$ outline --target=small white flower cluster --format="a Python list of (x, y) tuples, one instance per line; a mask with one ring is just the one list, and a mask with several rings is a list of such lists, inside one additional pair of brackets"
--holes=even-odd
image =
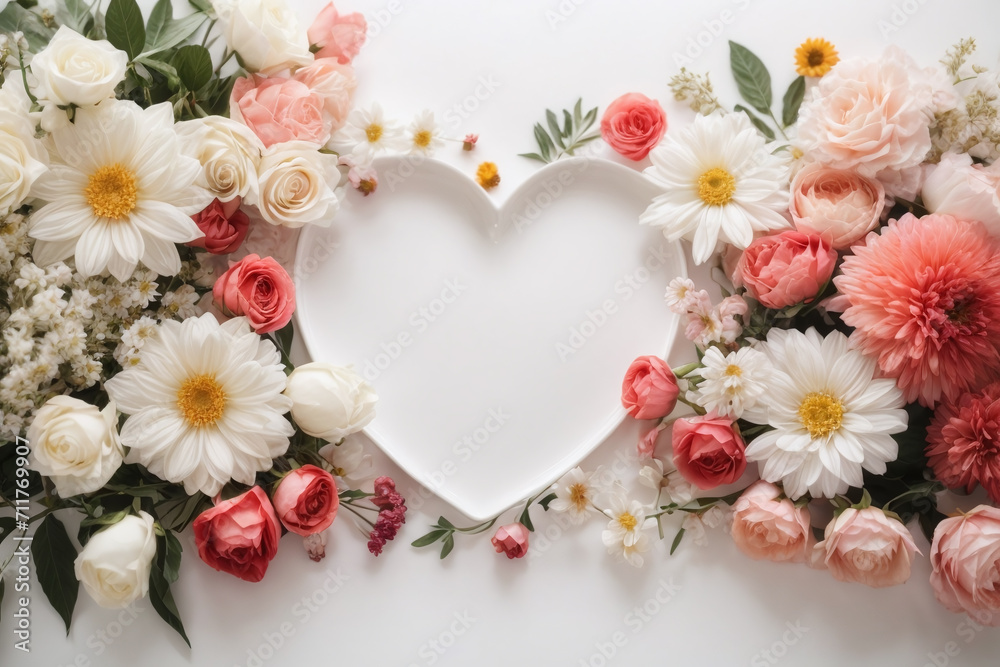
[(974, 39), (965, 39), (955, 45), (942, 62), (948, 74), (953, 77), (954, 92), (959, 101), (955, 108), (936, 114), (931, 130), (933, 148), (929, 157), (934, 163), (943, 154), (949, 151), (967, 153), (990, 164), (1000, 156), (1000, 74), (968, 61), (976, 49)]

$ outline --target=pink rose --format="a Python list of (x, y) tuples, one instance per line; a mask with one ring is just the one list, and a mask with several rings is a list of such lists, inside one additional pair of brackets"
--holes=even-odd
[(879, 181), (867, 178), (853, 171), (836, 170), (817, 163), (813, 163), (800, 170), (792, 181), (789, 211), (797, 229), (804, 234), (821, 236), (835, 249), (846, 249), (878, 226), (885, 201), (884, 187)]
[(655, 419), (663, 417), (670, 413), (675, 407), (679, 391), (676, 378), (668, 365), (662, 359), (652, 356), (638, 357), (630, 366), (622, 384), (622, 403), (630, 415), (637, 419)]
[(355, 90), (357, 85), (353, 69), (350, 65), (339, 64), (337, 60), (330, 58), (321, 58), (310, 65), (296, 70), (292, 78), (302, 83), (323, 100), (324, 121), (328, 132), (333, 132), (342, 127), (350, 111)]
[(238, 196), (228, 202), (222, 203), (216, 197), (207, 208), (191, 217), (205, 236), (185, 244), (189, 246), (204, 248), (211, 254), (228, 254), (237, 250), (242, 244), (247, 234), (249, 227), (249, 218), (240, 208), (242, 200)]
[(939, 523), (933, 535), (930, 557), (932, 568), (930, 581), (939, 602), (952, 612), (968, 614), (984, 625), (1000, 627), (1000, 586), (997, 581), (1000, 570), (1000, 509), (982, 505), (961, 516), (948, 518)]
[(325, 100), (301, 81), (276, 77), (266, 77), (254, 74), (249, 78), (240, 78), (234, 84), (230, 100), (230, 114), (233, 120), (243, 123), (253, 131), (267, 148), (275, 144), (293, 141), (304, 141), (319, 145), (325, 144), (330, 135), (330, 128), (324, 119)]
[(733, 483), (741, 477), (747, 465), (744, 442), (734, 430), (730, 419), (710, 416), (676, 419), (672, 427), (673, 463), (686, 480), (704, 490), (714, 489), (718, 486)]
[(823, 541), (816, 544), (814, 550), (835, 578), (840, 581), (861, 583), (877, 588), (897, 585), (905, 582), (909, 578), (913, 556), (917, 549), (910, 533), (900, 521), (889, 517), (879, 508), (869, 507), (861, 510), (848, 508), (827, 525)]
[(324, 531), (331, 525), (335, 518), (339, 507), (339, 498), (335, 481), (330, 473), (313, 465), (305, 465), (290, 472), (283, 478), (274, 492), (272, 500), (275, 510), (283, 525), (290, 531), (299, 535), (307, 536)]
[(970, 154), (949, 152), (944, 154), (938, 164), (929, 167), (922, 191), (923, 203), (931, 213), (947, 214), (963, 220), (982, 222), (993, 236), (1000, 237), (1000, 163), (996, 162), (987, 167), (973, 163)]
[(203, 561), (216, 570), (226, 572), (246, 581), (257, 582), (264, 577), (269, 563), (276, 555), (280, 534), (279, 525), (272, 506), (266, 495), (260, 487), (255, 486), (244, 494), (222, 502), (200, 514), (194, 521), (192, 525), (199, 555)]
[(251, 326), (257, 333), (262, 334), (281, 329), (290, 321), (295, 309), (295, 290), (293, 281), (285, 270), (271, 257), (261, 258), (254, 253), (231, 265), (229, 269), (217, 279), (213, 287), (213, 298), (226, 314), (247, 317)]
[(316, 49), (314, 53), (316, 58), (335, 58), (342, 64), (348, 64), (359, 52), (365, 41), (367, 29), (366, 19), (359, 13), (339, 14), (332, 1), (317, 16), (307, 33), (310, 44)]
[(797, 303), (808, 302), (818, 295), (833, 273), (838, 257), (837, 252), (824, 240), (817, 236), (810, 236), (798, 231), (787, 231), (780, 234), (762, 237), (754, 240), (744, 252), (738, 265), (741, 281), (751, 295), (765, 307), (778, 310)]
[(666, 114), (659, 103), (639, 93), (628, 93), (614, 100), (608, 107), (601, 120), (601, 134), (603, 139), (613, 150), (627, 158), (636, 161), (644, 159), (652, 149), (659, 143), (667, 128)]
[(933, 91), (926, 74), (899, 47), (889, 47), (877, 61), (857, 58), (842, 61), (823, 77), (807, 102), (802, 106), (799, 124), (799, 146), (808, 156), (836, 169), (855, 169), (865, 176), (872, 177), (882, 170), (901, 170), (920, 164), (931, 147), (929, 125), (932, 118)]
[(805, 506), (797, 508), (793, 502), (786, 498), (779, 500), (782, 494), (781, 490), (772, 483), (761, 480), (750, 486), (739, 498), (733, 506), (733, 520), (731, 533), (737, 547), (745, 554), (754, 559), (778, 562), (808, 562), (815, 542), (811, 528), (809, 512)]
[(529, 536), (529, 532), (525, 526), (520, 523), (514, 523), (500, 527), (495, 534), (491, 541), (497, 553), (504, 553), (509, 559), (520, 558), (526, 554), (528, 549)]

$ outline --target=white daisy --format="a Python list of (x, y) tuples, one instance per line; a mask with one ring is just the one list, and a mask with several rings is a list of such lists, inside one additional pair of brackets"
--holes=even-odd
[(210, 313), (181, 322), (164, 321), (157, 335), (145, 341), (140, 362), (106, 381), (107, 392), (128, 417), (121, 431), (122, 443), (131, 448), (126, 461), (143, 465), (153, 474), (172, 483), (182, 483), (189, 495), (199, 491), (214, 497), (229, 480), (252, 485), (257, 472), (271, 468), (273, 458), (285, 452), (294, 429), (284, 416), (292, 402), (282, 394), (287, 381), (277, 348), (267, 339), (254, 334), (245, 318), (235, 318), (221, 325)]
[(628, 501), (622, 493), (609, 496), (609, 508), (604, 512), (610, 519), (607, 529), (602, 532), (602, 541), (610, 553), (636, 567), (641, 567), (643, 563), (642, 553), (649, 549), (649, 537), (642, 530), (645, 519), (645, 510), (639, 501)]
[(549, 508), (555, 512), (566, 513), (573, 524), (582, 524), (588, 519), (590, 514), (594, 509), (594, 498), (599, 491), (595, 483), (600, 471), (586, 473), (579, 466), (568, 472), (556, 482), (553, 488), (556, 498), (549, 504)]
[(768, 482), (781, 482), (787, 495), (794, 500), (808, 492), (815, 497), (831, 497), (863, 484), (862, 468), (880, 476), (886, 472), (886, 464), (897, 457), (899, 447), (891, 435), (906, 430), (907, 422), (903, 395), (893, 379), (875, 379), (876, 361), (849, 347), (848, 337), (836, 331), (823, 338), (814, 328), (805, 331), (772, 329), (759, 347), (776, 369), (768, 384), (766, 408), (744, 412), (744, 419), (770, 425), (775, 428), (757, 437), (746, 449), (747, 460), (762, 462), (760, 476)]
[(699, 115), (693, 124), (667, 137), (648, 154), (653, 164), (643, 172), (666, 191), (656, 197), (640, 218), (640, 223), (661, 227), (666, 238), (672, 241), (682, 238), (691, 241), (694, 261), (698, 264), (708, 261), (720, 240), (744, 249), (752, 240), (754, 233), (789, 227), (791, 223), (781, 214), (788, 206), (787, 170), (781, 158), (771, 155), (763, 139), (743, 113)]
[(32, 186), (32, 195), (47, 202), (32, 214), (29, 235), (39, 240), (34, 247), (35, 261), (43, 266), (74, 255), (77, 269), (84, 278), (107, 271), (124, 283), (140, 263), (162, 275), (175, 275), (181, 268), (176, 244), (191, 241), (203, 235), (189, 215), (202, 209), (211, 201), (207, 192), (193, 186), (201, 167), (195, 159), (182, 155), (174, 129), (172, 106), (166, 102), (144, 110), (132, 102), (109, 100), (95, 107), (77, 109), (74, 123), (52, 133), (49, 138), (51, 169)]
[(367, 109), (358, 108), (351, 112), (344, 126), (331, 137), (328, 146), (342, 156), (350, 154), (355, 164), (369, 164), (377, 153), (399, 149), (403, 142), (403, 131), (399, 124), (385, 118), (382, 108), (378, 103), (374, 103)]
[[(672, 280), (668, 285), (665, 296), (666, 302), (671, 311), (678, 314), (685, 314), (689, 309), (692, 304), (698, 302), (695, 297), (696, 291), (694, 282), (688, 278), (678, 277)], [(706, 291), (705, 296), (708, 296)]]
[(768, 390), (767, 383), (771, 376), (770, 362), (766, 355), (750, 347), (744, 347), (725, 356), (717, 347), (710, 347), (706, 351), (702, 360), (703, 367), (699, 372), (704, 381), (700, 383), (693, 400), (710, 412), (737, 420), (743, 415), (744, 410), (753, 408)]
[(440, 126), (436, 123), (433, 112), (429, 110), (424, 110), (417, 115), (407, 129), (406, 136), (410, 154), (418, 153), (430, 156), (444, 144), (441, 134)]

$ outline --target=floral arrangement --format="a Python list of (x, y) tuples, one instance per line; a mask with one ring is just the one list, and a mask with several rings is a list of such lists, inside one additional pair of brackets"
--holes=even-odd
[[(695, 263), (714, 262), (723, 298), (718, 302), (688, 278), (677, 278), (669, 284), (665, 305), (682, 317), (685, 337), (694, 344), (693, 363), (673, 370), (659, 357), (640, 357), (629, 367), (622, 386), (622, 403), (632, 417), (651, 423), (635, 451), (645, 503), (609, 471), (575, 469), (525, 503), (517, 522), (499, 528), (491, 543), (511, 559), (527, 555), (533, 504), (578, 524), (597, 514), (609, 521), (602, 541), (615, 557), (641, 567), (654, 528), (662, 540), (666, 515), (684, 515), (670, 549), (672, 554), (686, 534), (703, 545), (707, 529), (726, 524), (738, 549), (752, 558), (822, 567), (838, 580), (882, 587), (904, 583), (919, 550), (907, 524), (917, 524), (930, 544), (931, 584), (938, 600), (951, 611), (968, 613), (984, 624), (1000, 626), (997, 571), (1000, 566), (1000, 206), (1000, 76), (972, 62), (975, 45), (972, 39), (960, 41), (937, 66), (924, 68), (895, 46), (876, 58), (845, 58), (826, 40), (809, 39), (794, 54), (797, 74), (775, 112), (771, 77), (764, 63), (746, 47), (730, 42), (731, 70), (744, 103), (728, 109), (716, 98), (709, 76), (680, 70), (670, 88), (697, 113), (693, 123), (669, 134), (660, 103), (634, 92), (610, 103), (599, 126), (609, 147), (631, 160), (650, 160), (644, 174), (661, 188), (639, 221), (661, 229), (668, 240), (688, 240)], [(525, 156), (550, 162), (563, 154), (579, 123), (579, 104), (561, 129), (556, 114), (547, 111), (549, 130), (536, 125), (539, 153)], [(442, 558), (451, 551), (455, 532), (484, 532), (500, 519), (461, 529), (443, 517), (415, 546), (442, 542)]]

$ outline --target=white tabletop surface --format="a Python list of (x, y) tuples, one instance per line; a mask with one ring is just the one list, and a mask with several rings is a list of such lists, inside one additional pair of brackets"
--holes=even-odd
[[(99, 609), (82, 591), (69, 637), (36, 586), (31, 604), (31, 654), (14, 651), (10, 619), (10, 587), (0, 623), (0, 665), (310, 665), (621, 665), (996, 665), (1000, 630), (982, 630), (937, 605), (930, 589), (926, 540), (917, 537), (921, 551), (908, 584), (881, 591), (834, 581), (827, 572), (749, 560), (717, 529), (704, 549), (687, 542), (670, 558), (667, 542), (656, 542), (641, 570), (613, 561), (600, 542), (603, 520), (568, 530), (538, 510), (528, 559), (510, 561), (494, 553), (486, 536), (462, 539), (446, 562), (439, 561), (436, 550), (408, 547), (442, 513), (461, 522), (455, 511), (425, 491), (372, 447), (376, 467), (397, 479), (410, 508), (403, 532), (377, 560), (368, 554), (364, 540), (345, 519), (331, 527), (327, 558), (320, 565), (309, 561), (294, 535), (285, 537), (264, 581), (252, 585), (211, 569), (198, 560), (190, 532), (182, 536), (185, 560), (174, 594), (194, 648), (188, 649), (143, 599), (124, 612)], [(473, 156), (449, 147), (440, 157), (469, 172), (484, 158), (499, 164), (504, 181), (493, 197), (502, 198), (537, 168), (515, 154), (533, 150), (531, 128), (546, 107), (561, 109), (579, 98), (602, 107), (623, 92), (638, 91), (663, 101), (672, 128), (690, 122), (691, 112), (671, 100), (666, 83), (684, 57), (694, 71), (710, 70), (723, 101), (738, 101), (727, 67), (729, 38), (756, 51), (771, 68), (779, 96), (793, 76), (793, 49), (807, 37), (823, 36), (836, 44), (842, 55), (877, 55), (887, 44), (900, 44), (924, 64), (934, 63), (959, 37), (977, 36), (983, 63), (998, 63), (1000, 6), (993, 0), (852, 0), (833, 3), (798, 0), (707, 0), (700, 2), (621, 0), (435, 0), (340, 0), (340, 10), (365, 12), (373, 36), (356, 61), (359, 104), (379, 100), (389, 113), (405, 120), (422, 108), (434, 109), (452, 134), (480, 133), (480, 144)], [(629, 420), (582, 464), (588, 469), (607, 462), (629, 480), (637, 470), (630, 457), (642, 426)], [(293, 1), (306, 21), (324, 4), (318, 0)], [(493, 90), (471, 104), (485, 80)]]

